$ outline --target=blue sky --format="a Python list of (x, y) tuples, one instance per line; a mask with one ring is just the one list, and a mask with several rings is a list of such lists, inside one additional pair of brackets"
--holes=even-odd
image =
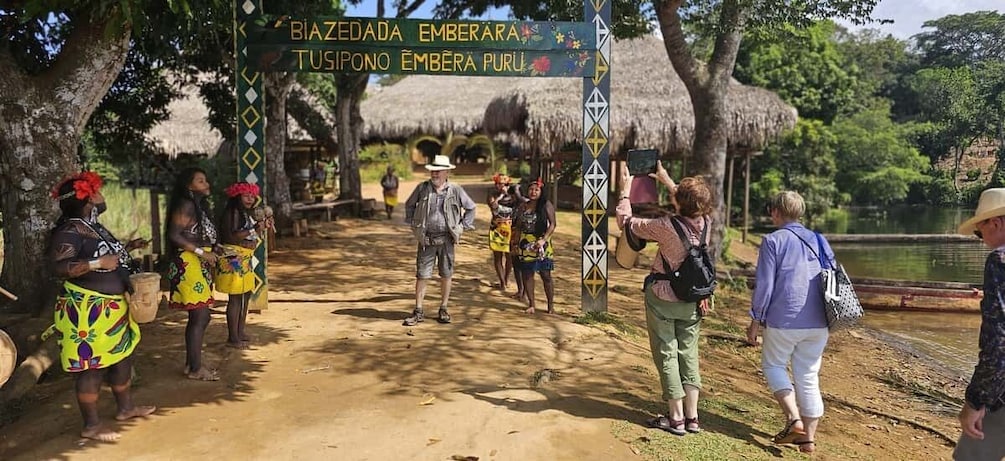
[(878, 29), (902, 39), (906, 39), (922, 31), (922, 24), (926, 21), (940, 18), (947, 15), (986, 10), (996, 10), (1000, 12), (1005, 12), (1005, 1), (1001, 0), (881, 0), (874, 10), (874, 17), (878, 19), (892, 19), (895, 23), (882, 25), (872, 24), (864, 27)]
[[(881, 0), (874, 11), (874, 17), (878, 19), (890, 19), (895, 21), (891, 24), (871, 24), (863, 27), (878, 29), (902, 39), (906, 39), (922, 31), (922, 25), (925, 21), (939, 18), (949, 14), (956, 14), (984, 10), (1005, 10), (1005, 0)], [(366, 1), (364, 5), (349, 8), (349, 16), (373, 17), (376, 13), (376, 1)], [(418, 18), (432, 18), (432, 6), (439, 2), (428, 0), (413, 17)], [(495, 9), (488, 12), (482, 19), (501, 20), (508, 20), (508, 9)], [(852, 28), (859, 27), (848, 25)]]

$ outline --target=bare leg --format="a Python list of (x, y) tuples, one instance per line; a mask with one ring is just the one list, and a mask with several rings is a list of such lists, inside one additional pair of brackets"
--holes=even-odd
[[(800, 419), (795, 396), (792, 390), (785, 389), (774, 393), (774, 397), (779, 404), (783, 412), (787, 422)], [(804, 428), (802, 421), (795, 423), (794, 428), (803, 432)]]
[(509, 279), (512, 272), (512, 259), (508, 253), (502, 253), (503, 265), (503, 269), (504, 291), (508, 285)]
[(105, 370), (96, 369), (83, 371), (76, 374), (75, 388), (78, 405), (84, 424), (80, 437), (107, 442), (114, 441), (120, 439), (120, 434), (102, 425), (98, 416), (97, 404), (100, 391), (100, 387), (105, 375)]
[(493, 262), (494, 266), (499, 282), (499, 286), (501, 290), (505, 291), (506, 287), (506, 282), (504, 260), (506, 255), (504, 253), (493, 251)]
[(415, 286), (415, 308), (422, 311), (424, 299), (429, 279), (417, 278)]
[(801, 418), (805, 432), (805, 436), (796, 439), (794, 443), (798, 445), (801, 452), (810, 453), (815, 452), (815, 436), (820, 418), (801, 416)]
[(516, 283), (517, 288), (517, 292), (511, 297), (514, 299), (521, 300), (521, 301), (525, 298), (524, 281), (522, 271), (518, 269), (515, 253), (516, 249), (515, 251), (511, 246), (511, 254), (510, 259), (514, 274), (514, 278)]
[(540, 276), (541, 274), (542, 284), (546, 295), (547, 305), (547, 311), (549, 314), (554, 313), (554, 289), (553, 280), (551, 275), (551, 271), (541, 271)]
[(188, 320), (185, 333), (186, 355), (186, 368), (190, 377), (194, 374), (201, 376), (205, 376), (208, 370), (203, 370), (203, 365), (201, 362), (201, 354), (204, 337), (206, 329), (210, 321), (210, 313), (208, 308), (201, 308), (188, 311)]
[(139, 417), (145, 417), (153, 413), (157, 408), (153, 406), (135, 406), (132, 401), (130, 389), (131, 388), (132, 356), (110, 367), (108, 372), (107, 379), (117, 403), (118, 411), (115, 419), (121, 421)]
[(226, 311), (226, 316), (228, 332), (227, 346), (247, 350), (248, 346), (242, 338), (243, 334), (242, 318), (244, 317), (245, 294), (231, 294), (228, 298), (228, 303)]
[(446, 308), (449, 304), (449, 300), (451, 292), (452, 286), (452, 277), (445, 277), (441, 279), (441, 299), (440, 308)]
[(804, 423), (800, 418), (794, 392), (788, 388), (774, 392), (774, 396), (779, 405), (786, 419), (786, 424), (785, 429), (775, 436), (774, 442), (779, 443), (791, 443), (798, 438), (804, 437), (805, 429)]
[(247, 342), (251, 339), (247, 336), (246, 331), (247, 315), (249, 310), (250, 302), (252, 295), (251, 291), (243, 294), (243, 302), (240, 320), (239, 324), (238, 337), (243, 342)]
[(534, 271), (529, 270), (523, 271), (522, 275), (524, 283), (524, 292), (528, 305), (528, 307), (525, 312), (529, 314), (535, 313), (535, 288)]

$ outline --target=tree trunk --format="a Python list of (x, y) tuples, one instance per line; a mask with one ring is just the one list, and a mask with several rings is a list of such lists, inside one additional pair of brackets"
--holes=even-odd
[(714, 259), (718, 259), (722, 251), (722, 242), (725, 236), (724, 181), (729, 131), (729, 121), (727, 117), (727, 95), (747, 12), (738, 0), (725, 0), (720, 4), (719, 19), (720, 30), (717, 35), (712, 56), (708, 63), (701, 63), (692, 56), (683, 29), (679, 14), (682, 0), (666, 0), (657, 3), (656, 11), (668, 56), (675, 70), (688, 90), (693, 109), (695, 134), (692, 144), (692, 154), (695, 173), (704, 177), (712, 193), (713, 221), (711, 240)]
[(343, 74), (336, 76), (337, 86), (336, 116), (339, 146), (338, 150), (341, 170), (340, 179), (340, 198), (360, 200), (362, 198), (359, 155), (363, 122), (359, 108), (361, 100), (367, 86), (369, 74)]
[(0, 212), (3, 216), (4, 258), (0, 284), (20, 297), (19, 301), (4, 310), (38, 313), (49, 312), (55, 284), (44, 262), (48, 236), (59, 213), (56, 203), (49, 197), (50, 189), (66, 176), (79, 170), (78, 145), (86, 123), (124, 65), (129, 43), (129, 30), (125, 29), (116, 34), (105, 34), (105, 23), (77, 23), (52, 66), (40, 74), (30, 75), (24, 73), (6, 48), (0, 49), (0, 75), (4, 75), (4, 83), (0, 87), (0, 195)]
[(321, 143), (328, 152), (338, 152), (338, 143), (335, 134), (336, 121), (333, 114), (325, 107), (316, 101), (315, 97), (298, 85), (294, 85), (287, 102), (287, 109), (289, 113), (306, 132), (314, 139)]
[(285, 229), (292, 226), (292, 199), (290, 189), (290, 182), (285, 170), (285, 143), (287, 135), (286, 124), (286, 102), (295, 81), (295, 73), (266, 73), (265, 78), (266, 97), (266, 185), (269, 203), (274, 210), (277, 229)]

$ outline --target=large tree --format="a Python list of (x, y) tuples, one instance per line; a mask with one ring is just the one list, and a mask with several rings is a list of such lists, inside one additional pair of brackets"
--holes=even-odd
[(0, 212), (3, 216), (4, 258), (0, 284), (21, 296), (9, 310), (38, 312), (52, 295), (54, 286), (43, 262), (48, 234), (58, 214), (57, 206), (49, 197), (49, 189), (69, 173), (79, 170), (78, 150), (86, 122), (123, 68), (134, 31), (156, 29), (160, 23), (146, 21), (147, 15), (164, 17), (185, 14), (187, 3), (183, 0), (27, 0), (1, 0), (0, 5), (0, 27), (3, 37), (0, 49), (0, 137)]

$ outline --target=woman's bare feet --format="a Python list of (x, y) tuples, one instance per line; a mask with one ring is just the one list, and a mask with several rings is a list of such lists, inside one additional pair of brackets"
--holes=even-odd
[(250, 342), (243, 340), (240, 341), (234, 342), (229, 341), (225, 343), (226, 346), (232, 348), (242, 350), (250, 350)]
[(518, 292), (511, 295), (509, 296), (512, 298), (518, 300), (522, 300), (526, 297), (525, 296), (523, 292)]
[(204, 367), (194, 372), (190, 372), (187, 376), (189, 379), (205, 381), (217, 381), (221, 378), (214, 372)]
[(535, 312), (536, 312), (534, 307), (530, 307), (524, 311), (526, 312), (524, 313), (529, 314), (535, 314)]
[(115, 419), (119, 421), (123, 421), (139, 417), (145, 417), (155, 412), (157, 408), (154, 406), (134, 406), (132, 409), (120, 411), (116, 416)]
[(122, 436), (117, 432), (108, 428), (101, 424), (98, 425), (84, 428), (81, 433), (81, 437), (88, 439), (104, 442), (113, 442), (119, 439)]

